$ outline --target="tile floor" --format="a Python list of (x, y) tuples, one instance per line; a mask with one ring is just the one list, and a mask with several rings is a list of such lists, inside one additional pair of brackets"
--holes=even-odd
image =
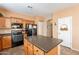
[(61, 51), (60, 54), (63, 55), (79, 55), (79, 51), (76, 51), (64, 46), (59, 47), (61, 48), (60, 51)]
[[(24, 51), (23, 46), (24, 45), (20, 46), (8, 49), (4, 50), (0, 52), (0, 55), (24, 55)], [(59, 47), (61, 48), (61, 50), (60, 54), (63, 55), (79, 55), (79, 52), (77, 51), (75, 51), (67, 47), (63, 46)]]
[(23, 46), (17, 46), (19, 47), (9, 48), (11, 49), (6, 49), (0, 52), (1, 55), (24, 55), (24, 51)]

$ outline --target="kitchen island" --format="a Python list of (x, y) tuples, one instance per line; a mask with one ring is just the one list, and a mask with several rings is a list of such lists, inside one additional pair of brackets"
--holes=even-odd
[(38, 36), (28, 36), (30, 37), (25, 36), (24, 41), (24, 50), (26, 55), (58, 55), (60, 53), (59, 46), (60, 48), (59, 44), (63, 41), (62, 40), (54, 38), (52, 38), (44, 36), (36, 35)]

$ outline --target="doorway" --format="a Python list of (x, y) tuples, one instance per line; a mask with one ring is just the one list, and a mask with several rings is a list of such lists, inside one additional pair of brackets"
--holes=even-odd
[(69, 17), (58, 18), (58, 39), (62, 39), (64, 41), (60, 44), (67, 47), (72, 48), (72, 16), (67, 16)]

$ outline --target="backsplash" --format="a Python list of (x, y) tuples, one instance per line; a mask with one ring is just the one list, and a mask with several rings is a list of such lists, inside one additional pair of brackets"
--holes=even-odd
[(0, 34), (7, 33), (11, 33), (11, 29), (0, 29)]

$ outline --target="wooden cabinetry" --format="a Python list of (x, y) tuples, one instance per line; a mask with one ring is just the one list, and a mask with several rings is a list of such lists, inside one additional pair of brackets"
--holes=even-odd
[(28, 55), (33, 55), (33, 48), (30, 46), (28, 46), (27, 50), (28, 48)]
[(20, 19), (12, 18), (11, 21), (13, 23), (22, 23), (22, 20)]
[(5, 26), (5, 19), (4, 18), (0, 18), (0, 28), (6, 27)]
[(11, 28), (11, 19), (5, 19), (5, 28)]
[(24, 42), (24, 50), (26, 55), (44, 55), (44, 52), (35, 46), (30, 43), (30, 42), (25, 39)]
[(27, 50), (28, 46), (27, 44), (27, 40), (24, 39), (24, 51), (26, 55), (28, 54)]
[(46, 55), (58, 55), (58, 46), (54, 48), (47, 53), (44, 54)]
[(12, 47), (11, 46), (11, 36), (4, 36), (2, 39), (2, 47), (3, 49), (8, 48)]
[(0, 28), (11, 28), (11, 19), (5, 18), (0, 18)]
[(24, 28), (25, 24), (28, 24), (26, 23), (30, 24), (34, 24), (34, 21), (30, 20), (22, 19), (23, 18), (11, 17), (0, 17), (0, 28), (11, 28), (11, 23), (22, 23)]
[(28, 51), (28, 55), (33, 55), (33, 45), (29, 42), (27, 42), (28, 48), (27, 46)]
[(24, 48), (25, 54), (29, 55), (33, 55), (33, 47), (31, 43), (29, 43), (26, 39), (24, 43)]
[(43, 51), (35, 46), (34, 47), (34, 55), (44, 55), (44, 51)]
[(0, 38), (0, 52), (2, 50), (2, 46), (1, 37)]

